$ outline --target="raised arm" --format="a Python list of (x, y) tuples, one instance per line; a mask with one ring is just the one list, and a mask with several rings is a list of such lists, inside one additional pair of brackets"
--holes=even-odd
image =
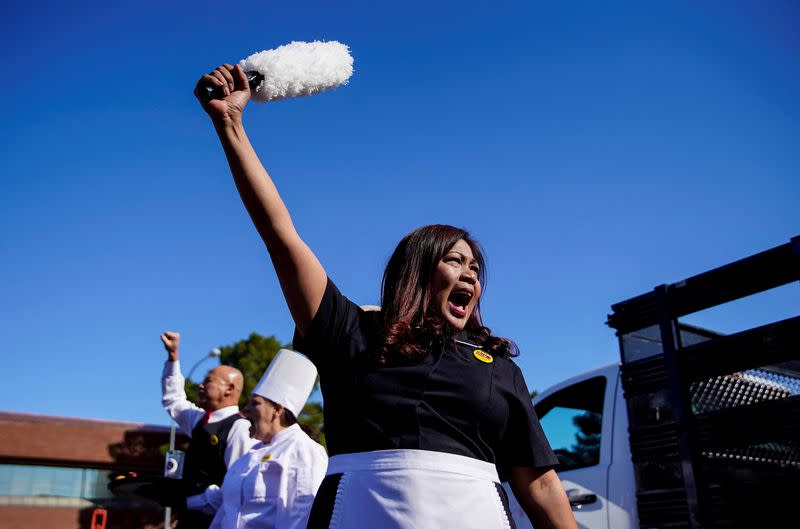
[(161, 335), (161, 340), (167, 353), (167, 357), (162, 374), (162, 404), (168, 413), (177, 423), (183, 432), (191, 436), (194, 427), (204, 414), (204, 410), (198, 407), (188, 400), (184, 388), (185, 380), (180, 370), (179, 359), (179, 353), (180, 333), (168, 331)]
[(261, 163), (245, 133), (242, 118), (243, 109), (250, 97), (250, 89), (245, 74), (240, 66), (233, 67), (226, 64), (199, 79), (195, 91), (196, 96), (207, 87), (220, 87), (225, 98), (211, 100), (205, 103), (198, 97), (203, 108), (211, 118), (224, 150), (236, 185), (242, 200), (269, 253), (289, 309), (299, 332), (305, 334), (318, 308), (326, 286), (327, 278), (325, 271), (314, 254), (297, 233), (290, 216), (273, 182)]

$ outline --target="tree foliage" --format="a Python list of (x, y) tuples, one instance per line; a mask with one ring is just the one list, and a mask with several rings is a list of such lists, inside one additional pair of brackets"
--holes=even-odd
[[(242, 372), (244, 380), (243, 392), (239, 402), (240, 408), (245, 406), (251, 395), (253, 389), (260, 379), (269, 364), (281, 348), (291, 348), (289, 344), (283, 344), (274, 336), (266, 337), (254, 332), (247, 338), (230, 345), (220, 346), (221, 353), (220, 360), (221, 364), (235, 367)], [(304, 425), (320, 438), (320, 442), (324, 443), (322, 403), (309, 401), (306, 405), (298, 418), (298, 422)], [(198, 402), (198, 385), (191, 381), (187, 380), (186, 385), (186, 391), (189, 401)], [(317, 390), (318, 381), (313, 389)]]
[(576, 434), (576, 442), (572, 448), (582, 462), (589, 465), (599, 461), (599, 455), (601, 439), (602, 414), (589, 411), (585, 413), (573, 418), (573, 423), (577, 426), (579, 431)]

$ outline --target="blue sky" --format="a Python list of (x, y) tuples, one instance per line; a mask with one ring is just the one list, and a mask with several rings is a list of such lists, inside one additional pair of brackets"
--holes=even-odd
[[(289, 341), (292, 327), (267, 256), (239, 200), (209, 122), (191, 95), (196, 78), (217, 65), (295, 40), (338, 40), (351, 46), (356, 71), (348, 86), (327, 94), (264, 105), (249, 104), (245, 120), (252, 140), (286, 200), (299, 230), (343, 292), (359, 303), (377, 303), (381, 270), (398, 239), (418, 225), (441, 222), (467, 227), (481, 241), (488, 256), (489, 279), (483, 303), (486, 322), (496, 333), (515, 339), (523, 352), (518, 361), (531, 388), (542, 389), (566, 377), (618, 359), (616, 339), (603, 323), (612, 303), (782, 243), (799, 234), (800, 72), (797, 67), (799, 7), (793, 2), (538, 3), (534, 2), (331, 2), (226, 4), (176, 1), (46, 3), (4, 2), (0, 15), (5, 77), (0, 168), (0, 336), (7, 369), (0, 392), (2, 410), (168, 424), (159, 399), (159, 378), (164, 354), (157, 336), (165, 329), (181, 330), (186, 367), (215, 346), (232, 343), (255, 331)], [(726, 332), (797, 314), (797, 284), (690, 320)]]

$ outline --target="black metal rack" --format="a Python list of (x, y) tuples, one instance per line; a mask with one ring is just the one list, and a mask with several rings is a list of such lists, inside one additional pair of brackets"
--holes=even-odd
[(800, 498), (800, 316), (725, 336), (679, 322), (683, 316), (800, 280), (800, 235), (788, 243), (692, 277), (613, 305), (607, 323), (615, 329), (620, 341), (622, 382), (628, 409), (630, 443), (637, 484), (637, 503), (641, 528), (716, 528), (767, 527), (771, 521), (797, 519), (794, 503)]

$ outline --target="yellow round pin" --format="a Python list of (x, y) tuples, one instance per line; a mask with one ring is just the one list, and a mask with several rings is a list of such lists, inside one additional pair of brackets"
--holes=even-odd
[(219, 438), (215, 435), (211, 435), (210, 439), (210, 443), (213, 447), (214, 446), (218, 445), (219, 441)]
[(480, 361), (488, 364), (493, 362), (493, 357), (487, 353), (480, 349), (473, 350), (473, 356)]
[(261, 459), (262, 462), (266, 462), (270, 460), (271, 458), (271, 454), (265, 454)]

